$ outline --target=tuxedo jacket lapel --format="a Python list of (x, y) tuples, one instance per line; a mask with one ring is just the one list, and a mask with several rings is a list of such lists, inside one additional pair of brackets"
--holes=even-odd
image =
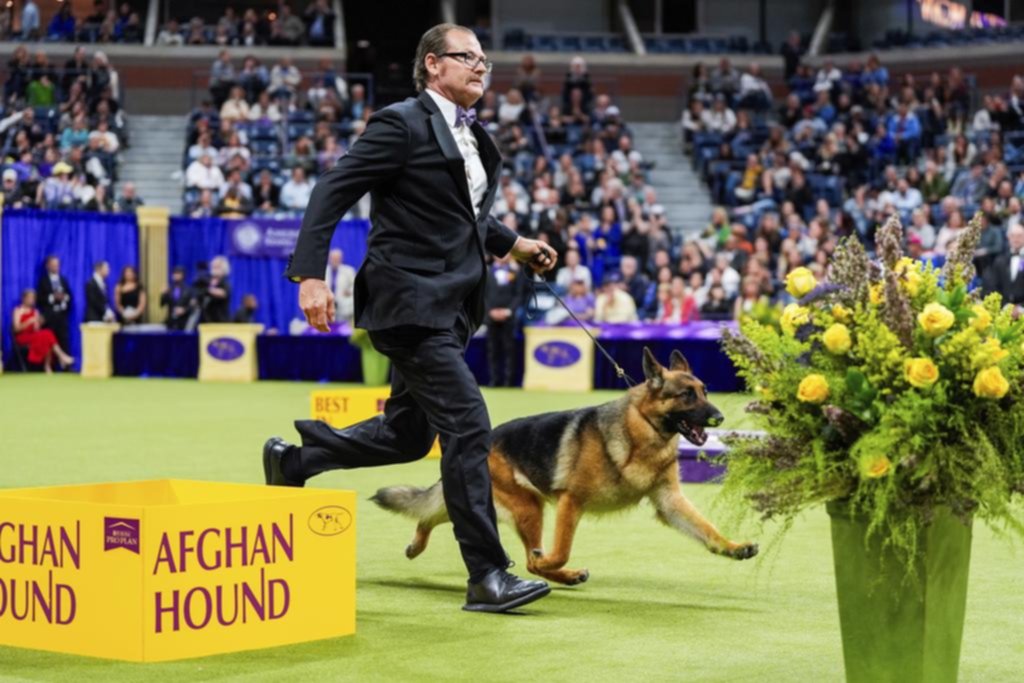
[(458, 189), (459, 196), (467, 209), (472, 215), (472, 207), (465, 167), (465, 161), (458, 148), (447, 122), (435, 103), (429, 95), (424, 92), (419, 95), (420, 102), (431, 112), (430, 123), (439, 146), (452, 176)]

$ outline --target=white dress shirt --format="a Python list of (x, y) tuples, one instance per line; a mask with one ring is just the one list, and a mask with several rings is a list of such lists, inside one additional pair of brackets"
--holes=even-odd
[(479, 214), (479, 209), (487, 189), (488, 179), (479, 152), (477, 139), (468, 126), (455, 127), (456, 115), (456, 104), (429, 88), (425, 90), (432, 98), (438, 106), (453, 136), (465, 163), (468, 186), (475, 216)]
[(1019, 253), (1012, 255), (1010, 261), (1010, 280), (1015, 281), (1018, 276), (1020, 265), (1022, 257)]

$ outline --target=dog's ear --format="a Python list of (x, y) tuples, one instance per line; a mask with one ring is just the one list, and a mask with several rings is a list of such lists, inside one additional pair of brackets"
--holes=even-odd
[(643, 369), (645, 377), (653, 389), (657, 390), (661, 388), (664, 381), (662, 372), (663, 368), (648, 347), (644, 347), (643, 356)]
[(680, 371), (692, 374), (690, 365), (685, 357), (678, 349), (674, 349), (671, 353), (670, 358), (670, 370), (675, 371)]

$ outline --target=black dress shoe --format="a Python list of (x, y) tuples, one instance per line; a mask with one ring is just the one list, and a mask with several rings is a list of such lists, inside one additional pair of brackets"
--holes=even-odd
[(303, 487), (305, 482), (289, 480), (284, 474), (282, 468), (282, 459), (292, 446), (279, 437), (271, 437), (265, 444), (263, 448), (263, 461), (266, 485), (282, 486)]
[(524, 580), (502, 569), (494, 569), (477, 582), (468, 584), (466, 605), (462, 608), (468, 611), (501, 613), (528, 604), (549, 594), (551, 589), (547, 582), (536, 580)]

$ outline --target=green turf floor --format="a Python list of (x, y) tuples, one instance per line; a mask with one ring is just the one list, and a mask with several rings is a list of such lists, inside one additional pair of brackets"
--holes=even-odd
[[(358, 633), (353, 637), (162, 665), (133, 665), (0, 647), (0, 680), (46, 681), (214, 680), (323, 681), (619, 681), (841, 681), (841, 651), (827, 518), (823, 511), (805, 516), (766, 561), (739, 563), (717, 557), (655, 522), (648, 506), (605, 518), (583, 518), (570, 565), (590, 568), (591, 580), (581, 587), (561, 588), (515, 617), (460, 612), (465, 576), (448, 526), (438, 530), (425, 554), (411, 563), (402, 554), (413, 524), (361, 502), (358, 536)], [(294, 435), (289, 420), (306, 415), (311, 385), (265, 382), (248, 386), (208, 385), (190, 381), (124, 379), (91, 382), (80, 378), (2, 375), (0, 383), (0, 487), (172, 477), (245, 482), (261, 482), (260, 447), (269, 434)], [(976, 525), (960, 680), (986, 682), (1024, 680), (1024, 569), (1021, 552)], [(399, 483), (428, 484), (438, 477), (436, 460), (389, 468), (329, 473), (311, 482), (311, 486), (356, 489), (362, 501), (380, 486)], [(612, 392), (563, 395), (494, 390), (486, 392), (494, 422), (541, 411), (596, 403), (616, 395)], [(731, 427), (745, 427), (741, 396), (715, 396)], [(686, 485), (685, 493), (713, 517), (714, 485)], [(511, 556), (522, 565), (523, 553), (511, 529), (502, 529)], [(770, 531), (740, 530), (723, 525), (726, 534), (762, 540)]]

